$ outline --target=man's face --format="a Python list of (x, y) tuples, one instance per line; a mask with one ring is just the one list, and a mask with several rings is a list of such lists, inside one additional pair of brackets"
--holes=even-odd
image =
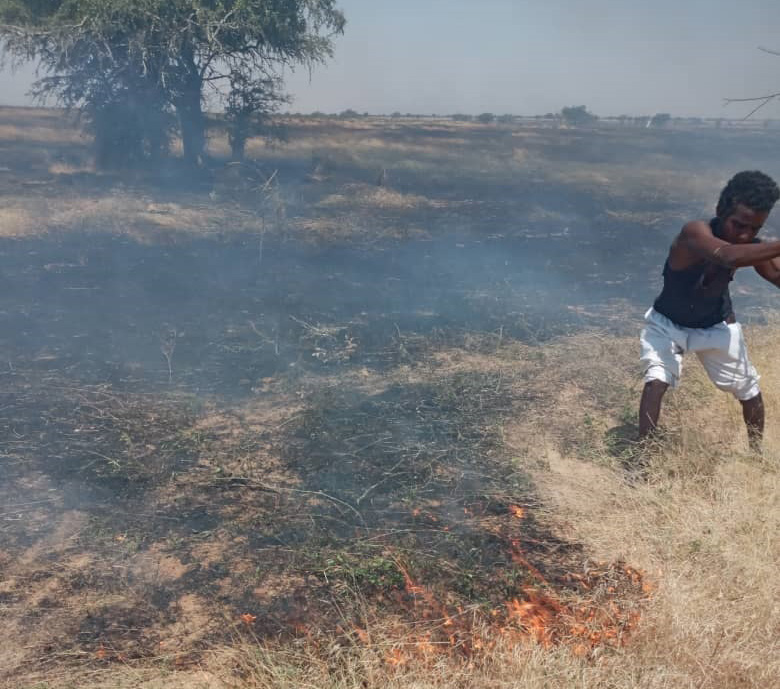
[(721, 235), (724, 240), (733, 244), (743, 244), (752, 242), (767, 219), (769, 214), (768, 212), (763, 212), (755, 211), (744, 205), (738, 204), (733, 212), (722, 220), (722, 230)]

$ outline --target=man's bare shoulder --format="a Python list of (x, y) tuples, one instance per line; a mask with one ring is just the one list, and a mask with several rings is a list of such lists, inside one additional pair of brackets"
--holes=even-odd
[(708, 222), (701, 220), (693, 220), (686, 223), (671, 245), (668, 258), (670, 266), (675, 270), (684, 269), (702, 260), (703, 254), (707, 253), (703, 246), (717, 241)]
[(679, 235), (684, 236), (699, 236), (703, 233), (710, 235), (713, 235), (712, 229), (709, 222), (702, 220), (692, 220), (684, 224)]

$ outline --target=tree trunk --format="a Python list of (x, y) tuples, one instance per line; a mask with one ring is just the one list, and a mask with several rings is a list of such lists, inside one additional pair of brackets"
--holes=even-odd
[(179, 120), (183, 149), (183, 156), (186, 163), (191, 166), (196, 167), (200, 166), (203, 159), (205, 144), (205, 122), (199, 97), (197, 103), (177, 104), (176, 109)]
[(228, 124), (228, 137), (233, 161), (240, 162), (244, 160), (245, 156), (246, 143), (249, 137), (250, 117), (243, 113), (238, 113)]
[(178, 116), (183, 148), (183, 156), (186, 163), (193, 167), (199, 167), (203, 161), (206, 140), (205, 135), (205, 118), (202, 109), (202, 81), (195, 71), (190, 74), (185, 91), (174, 105)]

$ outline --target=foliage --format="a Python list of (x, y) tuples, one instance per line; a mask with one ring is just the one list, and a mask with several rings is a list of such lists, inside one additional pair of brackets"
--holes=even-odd
[(205, 146), (204, 102), (207, 98), (223, 102), (235, 127), (236, 144), (245, 136), (249, 112), (262, 111), (284, 99), (279, 95), (280, 71), (284, 66), (311, 65), (325, 60), (332, 52), (332, 36), (343, 31), (345, 21), (334, 0), (31, 0), (0, 0), (0, 37), (5, 52), (18, 62), (37, 59), (45, 76), (38, 81), (34, 90), (39, 97), (52, 97), (68, 107), (84, 107), (98, 137), (113, 138), (105, 132), (105, 112), (120, 116), (119, 129), (132, 139), (134, 155), (143, 148), (138, 136), (144, 137), (146, 147), (156, 148), (165, 138), (165, 113), (176, 113), (186, 159), (193, 164), (200, 160)]
[(583, 104), (578, 106), (570, 106), (562, 108), (561, 113), (561, 116), (567, 125), (578, 126), (589, 124), (597, 120), (597, 116), (589, 112)]
[(478, 115), (476, 119), (480, 123), (485, 124), (489, 124), (495, 121), (495, 115), (489, 112), (485, 112)]
[(650, 120), (650, 126), (659, 128), (664, 127), (671, 121), (671, 115), (668, 113), (655, 113)]
[(260, 132), (267, 116), (277, 111), (280, 104), (289, 102), (289, 99), (282, 95), (280, 80), (275, 78), (253, 79), (240, 71), (231, 75), (225, 111), (228, 125), (228, 137), (233, 160), (238, 161), (243, 160), (247, 140)]

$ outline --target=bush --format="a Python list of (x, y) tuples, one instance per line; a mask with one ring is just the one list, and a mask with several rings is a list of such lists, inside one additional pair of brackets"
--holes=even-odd
[(597, 120), (597, 116), (589, 112), (583, 104), (579, 106), (574, 106), (564, 107), (561, 111), (561, 115), (566, 124), (574, 126), (579, 126), (589, 124)]

